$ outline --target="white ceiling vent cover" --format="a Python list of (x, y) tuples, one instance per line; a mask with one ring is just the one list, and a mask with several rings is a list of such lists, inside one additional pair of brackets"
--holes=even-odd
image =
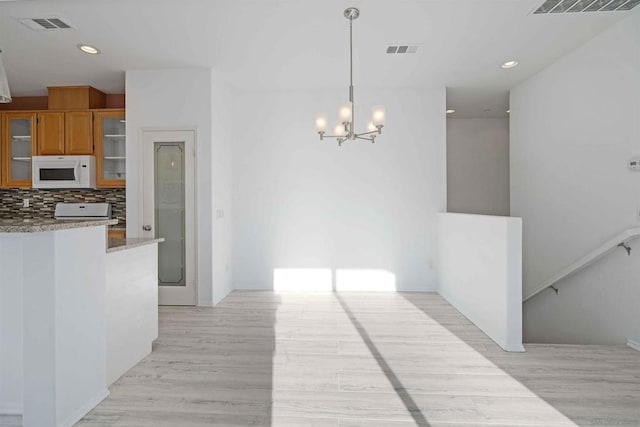
[(419, 46), (415, 45), (403, 45), (397, 44), (395, 45), (389, 45), (386, 50), (387, 55), (388, 54), (413, 54), (417, 53)]
[(19, 19), (20, 22), (29, 28), (34, 31), (56, 30), (65, 29), (73, 29), (72, 25), (71, 25), (60, 17), (54, 17), (40, 18), (23, 18)]
[(640, 0), (546, 0), (539, 8), (535, 10), (534, 14), (561, 13), (590, 12), (628, 11), (640, 4)]

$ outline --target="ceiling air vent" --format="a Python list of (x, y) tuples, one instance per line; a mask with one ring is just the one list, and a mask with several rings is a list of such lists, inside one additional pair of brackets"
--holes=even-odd
[(388, 54), (405, 54), (407, 53), (412, 54), (417, 53), (418, 49), (418, 46), (414, 45), (391, 45), (387, 47), (386, 52)]
[(588, 12), (626, 11), (632, 9), (640, 3), (640, 0), (546, 0), (533, 14), (561, 13)]
[(26, 26), (31, 29), (35, 31), (53, 30), (64, 29), (69, 29), (74, 28), (62, 19), (58, 17), (49, 17), (47, 18), (36, 18), (20, 19), (19, 21)]

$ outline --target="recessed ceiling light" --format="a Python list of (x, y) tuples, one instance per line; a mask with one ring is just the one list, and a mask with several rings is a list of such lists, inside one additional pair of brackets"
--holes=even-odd
[(446, 112), (447, 114), (451, 114), (455, 113), (456, 110), (452, 109), (447, 109)]
[(95, 55), (100, 53), (99, 49), (90, 45), (84, 44), (80, 44), (76, 46), (83, 52), (89, 54)]
[(517, 60), (511, 60), (504, 62), (501, 66), (501, 68), (506, 69), (508, 69), (516, 67), (519, 63)]

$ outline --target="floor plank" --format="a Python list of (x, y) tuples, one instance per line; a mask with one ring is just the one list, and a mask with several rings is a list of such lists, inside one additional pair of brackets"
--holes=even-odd
[(640, 353), (621, 346), (527, 345), (524, 354), (505, 353), (437, 294), (403, 293), (328, 293), (306, 294), (243, 291), (232, 293), (215, 308), (162, 307), (160, 311), (160, 335), (151, 354), (111, 386), (111, 395), (76, 425), (85, 427), (154, 426), (343, 426), (400, 427), (412, 425), (447, 426), (578, 426), (595, 425), (640, 426)]

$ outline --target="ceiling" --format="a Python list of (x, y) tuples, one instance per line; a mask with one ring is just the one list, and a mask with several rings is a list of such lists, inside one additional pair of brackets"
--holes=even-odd
[[(541, 0), (171, 0), (36, 0), (0, 1), (0, 43), (13, 96), (45, 95), (48, 85), (90, 84), (111, 94), (124, 91), (124, 70), (131, 69), (190, 67), (215, 67), (227, 73), (233, 85), (245, 90), (261, 90), (341, 87), (348, 84), (348, 23), (341, 13), (348, 5), (361, 8), (361, 17), (354, 22), (355, 65), (355, 86), (385, 88), (447, 86), (455, 96), (449, 100), (460, 115), (474, 114), (467, 109), (484, 110), (482, 96), (491, 107), (504, 116), (506, 94), (509, 89), (634, 11), (536, 15), (530, 13), (541, 4)], [(75, 29), (34, 32), (19, 22), (17, 18), (36, 18), (58, 16), (72, 25)], [(386, 47), (392, 44), (419, 45), (417, 54), (387, 55)], [(101, 49), (101, 55), (89, 56), (75, 47), (78, 43), (88, 43)], [(512, 70), (501, 70), (500, 63), (517, 58), (521, 64)], [(467, 103), (465, 94), (474, 99)]]
[(509, 90), (500, 88), (455, 87), (449, 87), (447, 90), (447, 108), (456, 110), (454, 114), (447, 114), (447, 118), (504, 118), (508, 117), (509, 101)]

